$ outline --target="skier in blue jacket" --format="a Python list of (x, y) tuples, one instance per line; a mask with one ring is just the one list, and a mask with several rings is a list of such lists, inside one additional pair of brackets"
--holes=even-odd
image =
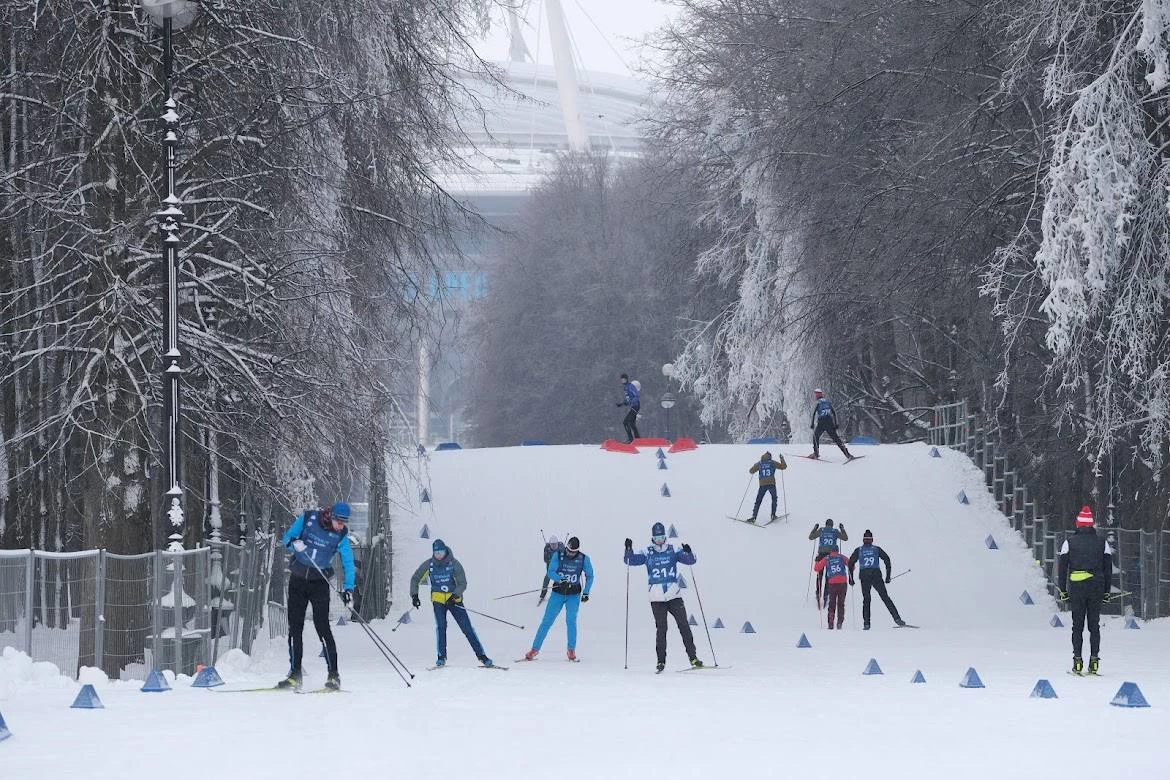
[(627, 443), (631, 443), (635, 439), (640, 437), (636, 424), (637, 416), (640, 409), (640, 391), (636, 383), (630, 381), (628, 375), (623, 373), (620, 377), (624, 392), (624, 400), (617, 403), (619, 407), (623, 406), (630, 407), (623, 420), (623, 424), (627, 437)]
[(825, 397), (822, 389), (815, 389), (814, 396), (816, 401), (812, 415), (810, 427), (813, 431), (813, 453), (809, 457), (813, 459), (819, 459), (819, 444), (822, 434), (827, 434), (833, 442), (837, 445), (848, 460), (854, 459), (837, 432), (838, 426), (835, 410), (830, 400)]
[(588, 556), (580, 551), (579, 538), (572, 536), (564, 548), (553, 552), (547, 571), (548, 579), (553, 582), (552, 593), (530, 650), (525, 653), (524, 660), (533, 662), (538, 654), (549, 630), (563, 607), (566, 614), (567, 642), (567, 660), (577, 661), (575, 650), (577, 635), (577, 616), (580, 604), (587, 602), (594, 579), (592, 564)]
[(624, 563), (628, 566), (646, 566), (648, 578), (648, 591), (656, 626), (657, 673), (664, 670), (666, 658), (667, 615), (673, 615), (678, 628), (692, 667), (700, 668), (704, 665), (698, 658), (684, 603), (682, 598), (678, 574), (678, 564), (692, 565), (697, 561), (688, 543), (683, 545), (679, 551), (667, 542), (667, 534), (663, 524), (657, 521), (652, 527), (651, 543), (643, 552), (633, 553), (632, 539), (625, 539)]
[(339, 555), (343, 566), (344, 582), (341, 598), (346, 605), (350, 603), (355, 585), (354, 561), (347, 526), (351, 513), (350, 506), (344, 502), (339, 502), (326, 509), (307, 510), (298, 517), (282, 538), (282, 543), (292, 552), (286, 601), (290, 666), (289, 675), (275, 686), (282, 689), (300, 688), (302, 684), (303, 630), (307, 606), (312, 605), (314, 627), (324, 646), (328, 670), (325, 688), (338, 691), (340, 685), (336, 647), (329, 620), (330, 578), (333, 574), (332, 561), (334, 554)]
[(467, 579), (462, 565), (442, 539), (435, 538), (432, 545), (432, 556), (421, 563), (410, 578), (410, 592), (413, 608), (420, 608), (419, 588), (422, 581), (429, 578), (431, 587), (431, 600), (436, 623), (437, 656), (436, 667), (445, 666), (447, 651), (447, 614), (451, 614), (468, 641), (476, 656), (483, 666), (492, 667), (494, 662), (487, 655), (472, 625), (467, 611), (463, 604), (463, 594), (467, 586)]

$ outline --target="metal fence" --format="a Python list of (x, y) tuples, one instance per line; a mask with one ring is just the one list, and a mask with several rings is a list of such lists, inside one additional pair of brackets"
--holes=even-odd
[[(935, 408), (928, 434), (930, 443), (964, 452), (983, 473), (985, 482), (1000, 509), (1031, 548), (1049, 579), (1049, 591), (1055, 592), (1058, 552), (1067, 531), (1056, 529), (1067, 525), (1044, 516), (1033, 499), (1034, 494), (1009, 461), (997, 429), (985, 425), (983, 419), (969, 413), (965, 401)], [(1130, 611), (1140, 618), (1151, 619), (1170, 615), (1170, 530), (1149, 531), (1107, 528), (1107, 537), (1114, 550), (1114, 592), (1129, 593), (1103, 606), (1103, 611), (1122, 614)]]
[(219, 654), (234, 647), (248, 652), (263, 622), (267, 588), (273, 569), (275, 537), (260, 534), (244, 547), (222, 542), (180, 553), (158, 552), (124, 556), (101, 550), (66, 553), (0, 550), (0, 646), (11, 645), (29, 654), (34, 660), (54, 662), (63, 672), (76, 676), (80, 666), (97, 666), (114, 679), (127, 675), (139, 678), (149, 669), (157, 668), (192, 674), (198, 664), (213, 665)]

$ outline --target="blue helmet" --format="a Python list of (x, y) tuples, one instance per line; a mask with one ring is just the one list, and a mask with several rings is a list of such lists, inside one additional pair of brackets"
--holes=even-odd
[(339, 519), (347, 521), (351, 518), (351, 508), (349, 504), (340, 500), (334, 504), (332, 508), (332, 516)]

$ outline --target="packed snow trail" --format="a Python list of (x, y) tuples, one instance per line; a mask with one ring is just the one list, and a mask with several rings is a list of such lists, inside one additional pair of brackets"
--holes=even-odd
[[(789, 519), (760, 530), (730, 520), (763, 447), (715, 446), (670, 456), (660, 471), (652, 449), (637, 455), (605, 453), (594, 447), (536, 447), (430, 453), (426, 468), (432, 502), (420, 504), (418, 487), (405, 481), (395, 519), (395, 619), (409, 609), (411, 623), (377, 622), (373, 625), (417, 675), (408, 691), (357, 625), (336, 628), (344, 695), (216, 694), (179, 685), (167, 694), (144, 694), (128, 683), (97, 685), (106, 710), (70, 710), (78, 683), (36, 668), (14, 652), (0, 662), (0, 708), (14, 736), (0, 743), (0, 777), (146, 777), (166, 765), (168, 776), (203, 778), (211, 766), (221, 778), (299, 776), (323, 770), (397, 777), (437, 769), (475, 778), (545, 778), (551, 762), (568, 761), (587, 774), (608, 778), (790, 777), (862, 761), (873, 779), (1058, 777), (1114, 770), (1119, 760), (1129, 771), (1155, 778), (1165, 771), (1161, 741), (1170, 725), (1170, 625), (1164, 620), (1128, 631), (1112, 618), (1103, 626), (1102, 678), (1070, 677), (1069, 629), (1048, 626), (1055, 607), (1027, 550), (996, 511), (976, 469), (954, 452), (934, 460), (923, 445), (866, 447), (866, 459), (848, 466), (804, 461), (805, 447), (783, 447)], [(687, 663), (674, 627), (670, 626), (667, 674), (654, 675), (653, 624), (642, 568), (630, 569), (630, 670), (623, 670), (626, 570), (620, 559), (624, 537), (644, 546), (653, 521), (673, 526), (699, 559), (684, 571), (687, 610), (699, 620), (699, 592), (709, 624), (720, 618), (727, 628), (710, 630), (721, 669), (676, 675)], [(868, 527), (893, 560), (892, 599), (916, 631), (895, 630), (880, 600), (874, 598), (872, 631), (860, 631), (860, 588), (849, 588), (845, 631), (823, 631), (808, 591), (812, 525), (829, 517), (846, 526), (850, 553)], [(410, 610), (406, 577), (430, 552), (431, 540), (417, 538), (423, 523), (450, 546), (468, 572), (467, 606), (527, 627), (522, 631), (473, 615), (471, 620), (492, 658), (513, 668), (504, 674), (480, 669), (458, 628), (449, 626), (448, 667), (434, 671), (434, 628), (430, 607)], [(597, 573), (590, 601), (580, 608), (578, 664), (565, 661), (563, 618), (554, 625), (536, 662), (514, 663), (529, 647), (542, 613), (535, 593), (497, 601), (493, 598), (541, 586), (541, 531), (579, 537)], [(284, 640), (277, 637), (248, 659), (235, 652), (218, 665), (231, 688), (272, 683), (287, 670)], [(1152, 708), (1124, 711), (1107, 703), (1124, 680), (1137, 681)], [(306, 687), (320, 687), (325, 669), (306, 628)], [(1038, 678), (1050, 679), (1060, 698), (1046, 701), (1027, 698)], [(969, 666), (976, 668), (987, 688), (971, 691), (957, 685)], [(701, 621), (693, 628), (701, 659), (713, 663)], [(884, 675), (862, 676), (870, 657), (878, 660)], [(991, 534), (1001, 549), (988, 550), (983, 540)], [(803, 632), (813, 647), (795, 647)], [(1026, 589), (1036, 606), (1020, 604)], [(927, 683), (909, 683), (919, 669)], [(738, 633), (747, 620), (757, 633)], [(973, 503), (956, 502), (962, 488)]]

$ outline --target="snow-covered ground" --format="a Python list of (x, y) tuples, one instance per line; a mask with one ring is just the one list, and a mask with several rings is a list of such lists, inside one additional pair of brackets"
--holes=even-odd
[[(1048, 626), (1055, 607), (1026, 548), (995, 510), (976, 470), (954, 452), (934, 460), (923, 445), (865, 447), (866, 459), (846, 466), (794, 458), (806, 448), (782, 448), (790, 520), (762, 530), (728, 520), (748, 486), (745, 516), (756, 490), (746, 471), (763, 447), (715, 446), (667, 457), (668, 470), (659, 470), (652, 449), (636, 456), (606, 453), (593, 447), (539, 447), (433, 453), (428, 464), (431, 503), (419, 504), (416, 489), (407, 490), (396, 524), (396, 616), (409, 606), (405, 577), (430, 553), (430, 541), (417, 537), (423, 523), (449, 544), (469, 573), (468, 606), (526, 626), (522, 631), (473, 615), (488, 652), (507, 672), (480, 670), (455, 625), (449, 627), (449, 668), (432, 672), (435, 633), (427, 604), (394, 632), (393, 621), (373, 624), (417, 675), (407, 690), (356, 625), (337, 628), (344, 694), (315, 696), (194, 690), (183, 677), (171, 693), (143, 694), (135, 684), (97, 681), (104, 710), (69, 709), (79, 684), (10, 650), (0, 662), (0, 710), (15, 736), (0, 743), (0, 777), (266, 777), (368, 771), (384, 778), (436, 772), (474, 778), (542, 778), (565, 767), (595, 777), (780, 777), (819, 772), (863, 773), (872, 778), (1042, 778), (1125, 771), (1148, 777), (1167, 776), (1165, 736), (1170, 728), (1170, 626), (1163, 620), (1133, 630), (1105, 621), (1101, 679), (1069, 677), (1069, 631)], [(654, 675), (653, 631), (643, 569), (629, 570), (629, 669), (623, 669), (627, 570), (621, 564), (622, 539), (644, 543), (655, 520), (674, 526), (699, 557), (684, 592), (703, 660), (713, 662), (697, 599), (700, 593), (708, 624), (719, 618), (728, 628), (710, 630), (720, 670)], [(860, 631), (860, 589), (850, 589), (846, 631), (823, 631), (809, 590), (810, 528), (830, 516), (846, 526), (852, 549), (869, 527), (903, 575), (889, 589), (904, 617), (922, 629), (896, 629), (876, 598), (871, 632)], [(596, 586), (580, 614), (579, 665), (563, 661), (564, 622), (554, 627), (536, 664), (512, 663), (529, 647), (541, 614), (535, 594), (495, 602), (494, 597), (540, 586), (541, 532), (578, 535), (596, 570)], [(230, 688), (272, 683), (286, 668), (280, 642), (264, 645), (251, 659), (234, 652), (218, 665)], [(1123, 681), (1137, 681), (1152, 707), (1126, 710), (1108, 704)], [(672, 626), (667, 669), (682, 669), (686, 660)], [(1038, 678), (1052, 681), (1058, 700), (1029, 699)], [(313, 686), (323, 681), (323, 662), (308, 652), (307, 670)], [(987, 688), (958, 687), (967, 667), (975, 667)], [(872, 656), (885, 674), (861, 675)], [(961, 488), (973, 499), (968, 507), (955, 501)], [(1027, 589), (1037, 604), (1025, 607), (1018, 597)], [(916, 669), (926, 676), (925, 686), (909, 683)], [(986, 535), (994, 535), (1001, 549), (987, 550)], [(813, 647), (795, 647), (802, 632)], [(739, 633), (746, 620), (757, 633)]]

